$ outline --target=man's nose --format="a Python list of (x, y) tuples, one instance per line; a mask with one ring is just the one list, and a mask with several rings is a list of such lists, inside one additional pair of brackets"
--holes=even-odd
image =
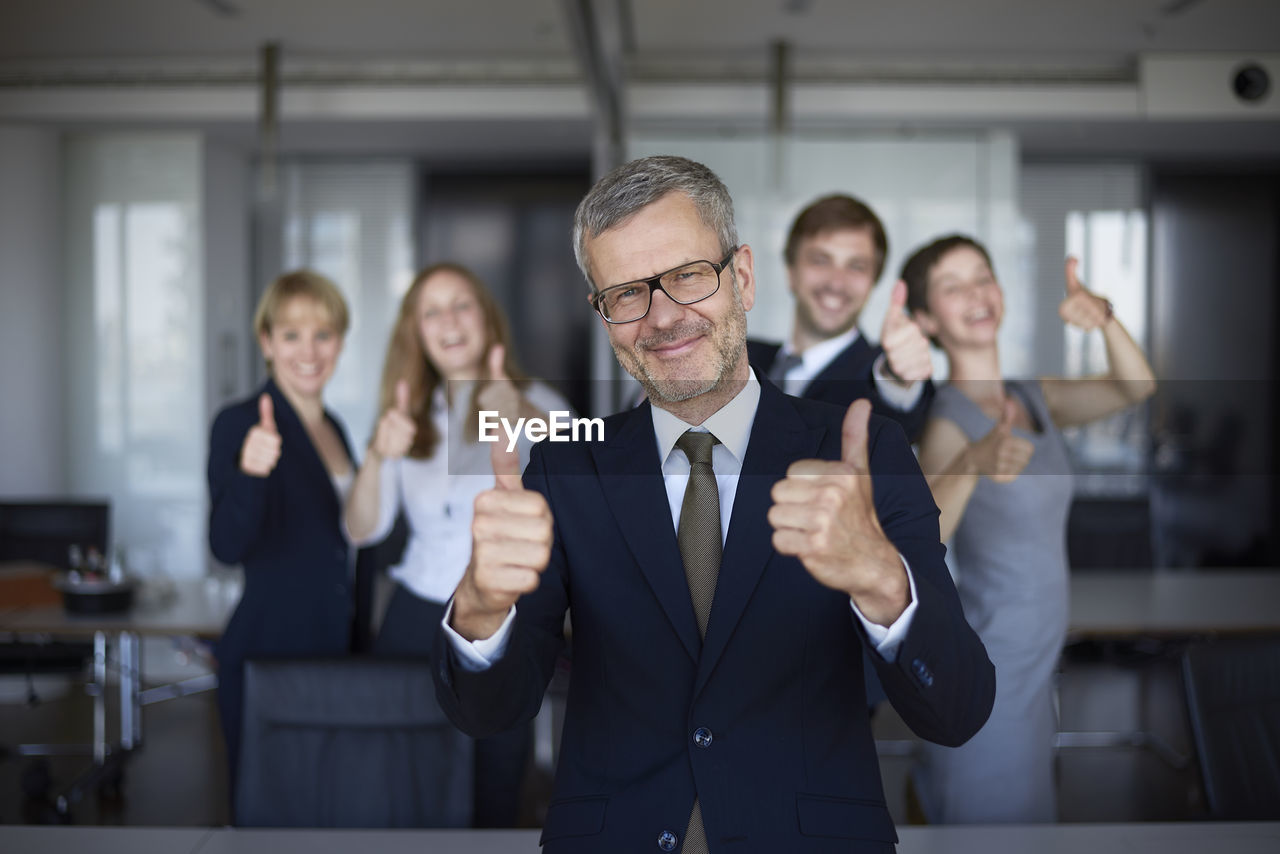
[(668, 326), (678, 321), (683, 315), (686, 307), (671, 298), (665, 291), (659, 289), (652, 292), (649, 312), (644, 319), (656, 326)]

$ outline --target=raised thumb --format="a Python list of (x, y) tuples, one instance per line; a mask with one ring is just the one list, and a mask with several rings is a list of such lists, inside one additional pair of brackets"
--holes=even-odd
[(500, 441), (494, 441), (490, 453), (491, 463), (498, 488), (506, 490), (518, 490), (522, 489), (519, 454), (516, 449), (508, 450)]
[(900, 279), (895, 284), (890, 296), (890, 311), (904, 311), (907, 302), (908, 290), (905, 281)]
[(489, 349), (488, 358), (489, 378), (492, 380), (503, 380), (507, 379), (504, 368), (505, 360), (505, 349), (503, 345), (499, 344), (495, 344)]
[(905, 312), (907, 296), (907, 287), (904, 280), (897, 280), (891, 292), (890, 301), (883, 326), (884, 331), (892, 330), (900, 326), (902, 322), (908, 318)]
[(865, 399), (858, 399), (852, 403), (846, 413), (842, 426), (842, 461), (852, 465), (861, 472), (868, 471), (868, 424), (871, 411), (871, 403)]
[(263, 392), (258, 399), (259, 417), (259, 426), (272, 432), (277, 432), (277, 429), (274, 417), (274, 408), (272, 399), (269, 394)]
[(1085, 289), (1078, 277), (1078, 260), (1073, 256), (1068, 256), (1065, 263), (1065, 270), (1066, 290), (1068, 295), (1073, 295)]

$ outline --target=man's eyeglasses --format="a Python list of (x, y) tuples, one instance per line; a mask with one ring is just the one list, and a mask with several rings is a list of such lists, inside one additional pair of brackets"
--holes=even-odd
[(636, 321), (646, 316), (651, 306), (653, 292), (660, 289), (673, 301), (682, 305), (692, 304), (715, 295), (720, 285), (720, 274), (740, 248), (735, 246), (719, 263), (702, 260), (689, 263), (649, 278), (612, 286), (593, 294), (590, 299), (593, 308), (609, 323), (618, 324)]

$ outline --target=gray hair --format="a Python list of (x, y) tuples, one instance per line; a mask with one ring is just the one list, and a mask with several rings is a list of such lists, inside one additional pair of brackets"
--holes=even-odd
[(732, 199), (727, 189), (715, 173), (705, 165), (679, 156), (661, 155), (634, 160), (616, 168), (598, 181), (580, 203), (575, 213), (573, 239), (576, 262), (587, 280), (594, 286), (585, 251), (586, 241), (623, 224), (642, 209), (672, 192), (683, 192), (694, 204), (702, 222), (717, 233), (723, 254), (738, 245)]

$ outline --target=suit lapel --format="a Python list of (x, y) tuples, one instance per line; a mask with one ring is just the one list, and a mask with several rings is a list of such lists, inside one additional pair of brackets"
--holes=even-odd
[(272, 396), (276, 420), (282, 441), (282, 458), (286, 455), (292, 456), (294, 470), (306, 478), (307, 492), (315, 496), (314, 500), (324, 504), (327, 512), (332, 514), (331, 518), (338, 518), (340, 510), (333, 482), (310, 437), (294, 409), (274, 382), (269, 380), (265, 389)]
[(602, 490), (626, 543), (675, 631), (693, 660), (698, 661), (701, 642), (672, 521), (653, 429), (649, 403), (645, 402), (631, 412), (611, 441), (591, 445)]
[(761, 395), (738, 485), (706, 637), (700, 658), (694, 696), (702, 689), (733, 633), (769, 561), (775, 554), (771, 543), (772, 529), (766, 517), (772, 502), (770, 492), (775, 482), (785, 476), (787, 467), (795, 460), (816, 457), (826, 430), (820, 427), (814, 428), (803, 421), (788, 398), (772, 384), (761, 382)]
[(814, 379), (804, 391), (802, 396), (812, 399), (823, 399), (824, 389), (829, 385), (837, 383), (847, 384), (852, 381), (864, 381), (870, 376), (870, 367), (880, 352), (879, 347), (869, 344), (863, 335), (859, 334), (858, 338), (835, 357)]

